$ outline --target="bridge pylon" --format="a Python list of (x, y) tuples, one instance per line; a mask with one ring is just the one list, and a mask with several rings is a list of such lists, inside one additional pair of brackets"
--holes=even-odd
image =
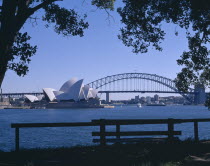
[(109, 92), (106, 92), (106, 103), (109, 103), (110, 101)]
[(206, 100), (205, 86), (201, 84), (196, 84), (198, 85), (195, 85), (194, 89), (195, 95), (194, 100), (194, 104), (197, 104), (195, 105), (200, 104), (204, 104)]

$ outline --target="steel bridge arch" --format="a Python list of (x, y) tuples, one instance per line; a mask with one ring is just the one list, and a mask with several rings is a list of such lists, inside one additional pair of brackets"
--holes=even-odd
[[(94, 81), (87, 84), (88, 85), (92, 88), (97, 89), (113, 82), (114, 82), (126, 79), (142, 79), (149, 80), (155, 82), (156, 82), (165, 86), (178, 93), (184, 97), (189, 101), (193, 100), (190, 98), (193, 98), (189, 95), (183, 92), (181, 92), (176, 88), (175, 83), (173, 80), (165, 77), (154, 74), (142, 73), (121, 73), (123, 74), (118, 74), (105, 77)], [(189, 90), (189, 94), (190, 93), (194, 92), (194, 89), (190, 88)]]

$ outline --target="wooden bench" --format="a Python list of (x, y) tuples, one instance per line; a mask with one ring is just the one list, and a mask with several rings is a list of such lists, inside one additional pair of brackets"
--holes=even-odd
[[(177, 135), (181, 135), (181, 131), (174, 131), (174, 124), (191, 123), (195, 124), (194, 125), (194, 141), (198, 142), (199, 140), (199, 128), (198, 123), (203, 122), (210, 122), (209, 118), (205, 119), (128, 119), (130, 120), (123, 119), (102, 120), (104, 119), (97, 120), (92, 120), (92, 122), (86, 122), (54, 123), (17, 123), (11, 124), (11, 128), (15, 128), (15, 145), (16, 151), (19, 151), (20, 139), (19, 141), (20, 133), (19, 134), (21, 128), (53, 127), (82, 127), (95, 126), (100, 127), (100, 134), (96, 133), (98, 132), (93, 132), (93, 135), (101, 137), (99, 138), (101, 139), (93, 139), (94, 143), (99, 141), (101, 145), (105, 145), (108, 141), (115, 142), (136, 142), (142, 140), (142, 139), (150, 141), (150, 139), (146, 138), (121, 138), (121, 136), (125, 135), (125, 134), (129, 136), (132, 134), (138, 134), (133, 136), (140, 136), (138, 135), (145, 136), (153, 136), (157, 134), (160, 135), (169, 135), (166, 139), (170, 140), (174, 140), (176, 134)], [(127, 131), (129, 132), (124, 131), (120, 131), (120, 125), (139, 125), (141, 124), (164, 124), (168, 125), (168, 131)], [(110, 133), (105, 130), (107, 125), (114, 125), (116, 126), (116, 130), (115, 134), (110, 134), (116, 137), (114, 138), (105, 138), (108, 137)], [(158, 138), (151, 138), (154, 140), (160, 139)]]
[[(94, 120), (91, 122), (99, 123), (100, 128), (100, 132), (92, 132), (92, 136), (96, 136), (101, 138), (94, 138), (93, 141), (95, 143), (100, 142), (101, 145), (106, 145), (107, 142), (116, 143), (131, 142), (150, 141), (158, 141), (167, 140), (171, 141), (176, 139), (178, 137), (173, 137), (176, 136), (181, 135), (181, 131), (174, 131), (174, 124), (173, 119), (155, 120), (157, 119), (151, 120), (109, 120), (102, 119), (98, 120)], [(168, 126), (168, 131), (120, 131), (120, 126), (123, 125), (138, 125), (140, 124), (167, 124)], [(168, 136), (164, 138), (154, 138), (156, 137), (148, 138), (136, 138), (138, 137), (130, 138), (125, 138), (129, 136), (155, 136)], [(116, 127), (116, 131), (106, 131), (106, 126), (108, 126), (109, 125), (115, 125)], [(111, 136), (116, 138), (106, 138)]]
[[(122, 132), (118, 132), (120, 133), (114, 132), (106, 132), (102, 134), (102, 135), (107, 136), (116, 136), (116, 138), (106, 138), (106, 142), (131, 142), (148, 141), (152, 141), (163, 140), (164, 138), (132, 138), (121, 138), (121, 136), (165, 136), (163, 135), (170, 136), (168, 135), (172, 133), (170, 133), (167, 131), (124, 131)], [(92, 136), (97, 136), (101, 137), (101, 134), (100, 132), (92, 132)], [(181, 135), (181, 131), (173, 131), (172, 134), (174, 135)], [(100, 142), (100, 139), (93, 139), (94, 144), (95, 143)], [(167, 136), (166, 141), (168, 138)], [(175, 138), (174, 136), (173, 138)]]

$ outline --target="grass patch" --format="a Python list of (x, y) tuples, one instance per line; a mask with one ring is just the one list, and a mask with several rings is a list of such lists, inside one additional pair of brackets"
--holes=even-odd
[(0, 163), (9, 163), (13, 165), (34, 166), (70, 166), (68, 165), (77, 166), (141, 166), (181, 166), (185, 165), (190, 166), (186, 160), (190, 155), (199, 155), (210, 152), (210, 143), (196, 143), (190, 140), (189, 141), (185, 141), (181, 141), (169, 144), (170, 143), (149, 143), (129, 144), (111, 145), (102, 147), (100, 146), (88, 146), (65, 148), (33, 149), (23, 149), (19, 152), (0, 152)]

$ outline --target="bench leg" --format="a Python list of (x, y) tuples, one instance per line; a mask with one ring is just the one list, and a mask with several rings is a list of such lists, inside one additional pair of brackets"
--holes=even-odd
[(168, 137), (169, 141), (173, 141), (174, 135), (173, 134), (174, 130), (174, 126), (173, 119), (168, 119), (168, 131), (169, 133)]
[(120, 125), (118, 123), (116, 126), (116, 134), (117, 144), (121, 143), (119, 142), (120, 138)]
[(101, 120), (100, 125), (100, 144), (101, 146), (105, 146), (106, 144), (106, 140), (105, 131), (105, 127), (104, 120)]

